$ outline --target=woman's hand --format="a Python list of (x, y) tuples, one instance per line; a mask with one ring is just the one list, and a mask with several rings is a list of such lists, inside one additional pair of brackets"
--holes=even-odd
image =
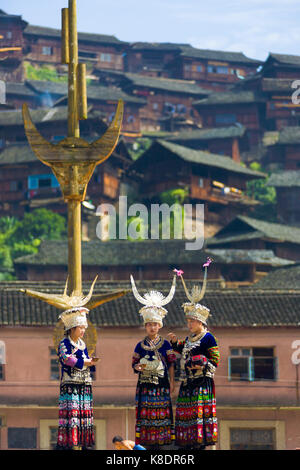
[(140, 372), (142, 371), (146, 368), (146, 364), (141, 364), (139, 363), (135, 365), (134, 368), (135, 370)]
[(172, 332), (167, 335), (168, 336), (171, 343), (176, 343), (178, 340), (177, 336), (173, 333)]
[(199, 365), (192, 365), (191, 367), (186, 367), (190, 370), (201, 369), (205, 368), (203, 366)]
[(97, 361), (95, 360), (92, 359), (94, 358), (88, 358), (90, 359), (85, 359), (84, 362), (84, 366), (90, 367), (95, 365)]

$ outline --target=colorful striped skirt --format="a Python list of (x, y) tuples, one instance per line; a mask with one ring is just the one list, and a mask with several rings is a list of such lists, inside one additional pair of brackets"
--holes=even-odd
[(91, 448), (94, 444), (93, 408), (92, 388), (90, 384), (64, 384), (60, 386), (59, 407), (59, 421), (57, 445), (57, 449), (71, 449), (75, 447), (81, 447), (85, 449)]
[(182, 383), (180, 388), (176, 406), (175, 429), (176, 445), (181, 446), (205, 446), (217, 444), (218, 436), (218, 426), (216, 414), (216, 404), (214, 383), (212, 378), (203, 377), (194, 381), (190, 381), (186, 384)]
[(140, 444), (148, 446), (157, 446), (168, 445), (174, 442), (175, 437), (174, 432), (172, 405), (170, 394), (169, 382), (157, 385), (149, 383), (139, 383), (138, 381), (136, 392), (136, 441), (135, 439), (136, 444)]

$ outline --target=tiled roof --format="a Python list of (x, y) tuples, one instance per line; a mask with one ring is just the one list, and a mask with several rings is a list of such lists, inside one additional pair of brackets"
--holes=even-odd
[(193, 47), (188, 44), (173, 43), (163, 42), (162, 43), (156, 42), (134, 42), (130, 44), (130, 49), (137, 50), (151, 50), (172, 51), (181, 51), (183, 47), (184, 48), (191, 48)]
[[(114, 36), (110, 35), (96, 34), (92, 33), (78, 32), (78, 37), (79, 45), (81, 41), (82, 42), (91, 42), (101, 44), (108, 44), (117, 45), (128, 44), (122, 41), (121, 41)], [(32, 25), (29, 24), (24, 30), (24, 34), (40, 37), (48, 37), (61, 38), (61, 30), (57, 29), (40, 26)]]
[(300, 187), (300, 170), (289, 170), (285, 171), (282, 171), (278, 173), (272, 173), (269, 178), (267, 184), (267, 186), (281, 187), (287, 188), (288, 187)]
[[(59, 121), (63, 121), (67, 122), (68, 116), (68, 110), (66, 106), (57, 106), (55, 107), (40, 108), (34, 109), (30, 109), (30, 114), (34, 123), (39, 124)], [(21, 109), (5, 111), (0, 112), (0, 126), (4, 127), (9, 126), (24, 126), (23, 118)], [(88, 117), (88, 119), (92, 119), (99, 118), (103, 117), (103, 113), (99, 110), (93, 109), (90, 106)]]
[[(247, 288), (230, 290), (210, 288), (209, 284), (202, 303), (210, 309), (209, 326), (214, 327), (249, 327), (300, 326), (300, 291), (251, 289)], [(0, 326), (47, 326), (52, 327), (57, 323), (59, 311), (50, 305), (17, 291), (17, 289), (27, 287), (26, 282), (0, 283)], [(89, 317), (92, 323), (98, 327), (110, 326), (115, 327), (137, 326), (142, 324), (138, 311), (141, 307), (130, 291), (125, 296), (97, 307), (89, 313)], [(163, 324), (167, 327), (182, 327), (185, 323), (182, 304), (187, 301), (182, 285), (178, 283), (174, 298), (167, 307), (168, 313)], [(146, 283), (135, 281), (141, 294), (150, 289), (157, 289), (166, 295), (169, 292), (171, 281)], [(46, 287), (51, 285), (50, 291), (62, 294), (64, 283), (40, 283), (36, 282), (33, 286), (30, 282), (30, 287), (42, 292), (46, 292)], [(119, 289), (121, 283), (103, 283), (97, 282), (94, 291), (96, 293)], [(189, 289), (199, 281), (186, 281)], [(121, 284), (130, 290), (129, 282)], [(88, 292), (89, 286), (85, 285), (83, 290)]]
[[(102, 86), (97, 84), (98, 85), (93, 85), (87, 86), (87, 100), (116, 101), (121, 99), (125, 102), (140, 104), (144, 104), (147, 102), (145, 100), (128, 94), (116, 88)], [(40, 94), (49, 93), (50, 95), (65, 96), (68, 94), (68, 86), (66, 82), (38, 81), (28, 80), (27, 83), (35, 92)]]
[(268, 222), (258, 219), (251, 218), (246, 216), (238, 216), (213, 237), (206, 242), (208, 247), (224, 243), (231, 243), (235, 241), (254, 238), (263, 238), (285, 242), (300, 244), (300, 228), (283, 224)]
[(12, 94), (13, 95), (17, 95), (31, 97), (37, 96), (36, 95), (33, 90), (28, 87), (26, 83), (27, 82), (6, 82), (6, 94), (8, 95)]
[(145, 158), (151, 158), (151, 152), (155, 150), (157, 145), (161, 146), (164, 149), (174, 154), (180, 158), (186, 161), (206, 166), (223, 169), (225, 171), (237, 173), (252, 178), (261, 178), (265, 177), (264, 173), (252, 170), (232, 160), (230, 157), (222, 156), (205, 151), (191, 149), (187, 147), (163, 140), (156, 140), (147, 151), (136, 160), (132, 167), (137, 168), (142, 168)]
[(263, 62), (259, 60), (247, 57), (243, 52), (220, 51), (216, 50), (202, 49), (187, 47), (182, 49), (181, 55), (187, 57), (203, 59), (214, 60), (218, 60), (236, 63), (251, 64), (256, 64), (257, 66)]
[(277, 91), (288, 92), (291, 96), (291, 94), (293, 90), (291, 86), (292, 82), (296, 79), (286, 78), (266, 78), (264, 77), (261, 82), (262, 86), (262, 91), (271, 92)]
[(211, 249), (205, 250), (215, 263), (216, 258), (220, 263), (223, 258), (223, 264), (250, 264), (267, 265), (276, 267), (280, 266), (293, 265), (294, 261), (277, 257), (272, 250), (254, 249)]
[(297, 263), (293, 265), (285, 267), (279, 267), (275, 269), (270, 272), (253, 286), (258, 289), (273, 289), (300, 290), (300, 264)]
[(250, 90), (248, 91), (241, 90), (243, 91), (230, 91), (213, 93), (206, 98), (196, 101), (193, 104), (198, 107), (206, 106), (236, 104), (252, 103), (263, 102), (267, 100), (258, 93)]
[(211, 94), (211, 90), (205, 89), (200, 87), (193, 81), (172, 79), (152, 77), (131, 73), (124, 73), (124, 77), (128, 79), (134, 85), (140, 87), (146, 87), (154, 89), (158, 89), (173, 92), (198, 96), (207, 96)]
[(281, 54), (275, 53), (269, 53), (269, 55), (266, 61), (266, 63), (269, 59), (273, 59), (277, 62), (281, 64), (286, 65), (300, 66), (300, 56), (298, 55)]
[[(101, 272), (101, 266), (134, 266), (151, 265), (166, 266), (167, 271), (169, 266), (177, 267), (190, 264), (194, 265), (199, 263), (199, 269), (208, 256), (214, 259), (214, 263), (218, 264), (243, 263), (247, 264), (250, 263), (278, 266), (292, 263), (292, 261), (279, 258), (275, 256), (272, 250), (237, 250), (233, 249), (225, 250), (220, 249), (192, 250), (186, 250), (186, 244), (187, 240), (147, 240), (135, 242), (122, 240), (110, 241), (103, 242), (97, 241), (82, 242), (82, 264), (85, 266), (98, 266)], [(36, 265), (40, 266), (51, 265), (68, 266), (67, 251), (67, 241), (52, 241), (50, 240), (41, 242), (38, 253), (21, 257), (15, 260), (15, 265)]]
[(187, 140), (185, 141), (194, 140), (202, 140), (221, 139), (238, 137), (242, 137), (246, 131), (246, 127), (241, 125), (239, 126), (235, 126), (208, 128), (196, 129), (194, 130), (177, 132), (173, 132), (171, 136), (165, 138), (165, 140), (172, 141), (179, 141)]

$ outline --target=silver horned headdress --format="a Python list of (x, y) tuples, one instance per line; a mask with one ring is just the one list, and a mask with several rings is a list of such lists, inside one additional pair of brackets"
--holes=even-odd
[(61, 308), (67, 308), (59, 316), (63, 323), (66, 331), (70, 329), (77, 326), (83, 326), (88, 327), (87, 317), (86, 316), (89, 312), (89, 308), (83, 307), (90, 301), (93, 291), (94, 285), (96, 281), (98, 276), (97, 275), (92, 284), (89, 292), (87, 296), (81, 295), (77, 295), (73, 293), (71, 296), (67, 295), (68, 277), (67, 279), (63, 295), (55, 297), (57, 302), (58, 300)]
[(139, 311), (139, 312), (143, 318), (145, 324), (149, 322), (154, 322), (158, 323), (163, 327), (163, 319), (166, 315), (168, 313), (164, 306), (168, 304), (173, 298), (175, 293), (176, 285), (176, 275), (174, 275), (172, 285), (169, 294), (165, 297), (161, 292), (153, 290), (144, 294), (144, 296), (140, 295), (136, 287), (132, 274), (130, 277), (131, 281), (132, 289), (134, 296), (140, 303), (144, 305)]
[(209, 257), (206, 262), (203, 266), (205, 268), (203, 284), (201, 290), (199, 286), (193, 286), (193, 287), (190, 293), (187, 288), (184, 280), (182, 275), (184, 271), (180, 270), (174, 270), (181, 278), (185, 292), (189, 302), (183, 304), (182, 306), (185, 312), (186, 318), (192, 318), (202, 322), (207, 326), (207, 319), (210, 314), (210, 310), (203, 305), (199, 303), (203, 298), (205, 294), (207, 281), (207, 269), (212, 261)]

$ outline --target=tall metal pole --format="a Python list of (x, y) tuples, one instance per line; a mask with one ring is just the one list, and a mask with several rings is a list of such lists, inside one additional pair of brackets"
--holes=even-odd
[[(124, 289), (109, 293), (92, 295), (92, 289), (87, 297), (82, 294), (81, 234), (81, 203), (85, 198), (87, 185), (96, 166), (106, 160), (111, 154), (116, 146), (120, 132), (123, 115), (123, 101), (119, 101), (115, 117), (106, 131), (100, 138), (91, 143), (81, 138), (80, 133), (79, 120), (87, 119), (86, 65), (78, 62), (78, 40), (76, 14), (76, 0), (69, 0), (67, 8), (62, 8), (62, 40), (61, 55), (62, 63), (68, 65), (68, 136), (57, 144), (48, 143), (38, 131), (32, 121), (27, 104), (23, 104), (23, 117), (25, 132), (30, 145), (37, 157), (45, 164), (51, 167), (60, 184), (65, 202), (68, 204), (68, 280), (64, 294), (49, 294), (21, 288), (22, 292), (45, 301), (60, 308), (66, 309), (70, 305), (76, 304), (87, 305), (87, 308), (92, 308), (119, 297), (128, 293)], [(91, 288), (93, 288), (96, 278)]]

